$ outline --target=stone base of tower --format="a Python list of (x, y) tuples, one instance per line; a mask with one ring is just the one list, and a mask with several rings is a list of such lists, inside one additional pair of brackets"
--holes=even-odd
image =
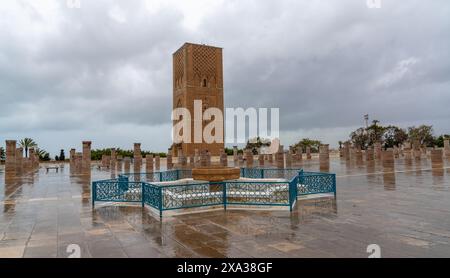
[(187, 156), (193, 155), (196, 154), (195, 151), (196, 150), (199, 152), (203, 150), (207, 150), (212, 156), (219, 156), (221, 152), (224, 148), (224, 144), (222, 143), (216, 143), (210, 144), (202, 143), (204, 144), (187, 143), (183, 143), (181, 147), (182, 147), (183, 153)]

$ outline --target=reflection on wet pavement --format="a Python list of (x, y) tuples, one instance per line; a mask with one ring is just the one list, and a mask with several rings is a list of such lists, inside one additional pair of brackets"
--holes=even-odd
[[(21, 177), (5, 177), (4, 168), (0, 165), (0, 257), (68, 257), (67, 245), (78, 244), (81, 248), (81, 257), (367, 257), (366, 249), (369, 244), (380, 244), (382, 257), (450, 257), (450, 164), (447, 160), (442, 167), (432, 167), (430, 160), (396, 159), (393, 164), (362, 160), (350, 161), (330, 159), (330, 171), (337, 173), (337, 199), (326, 197), (300, 200), (293, 214), (286, 210), (213, 210), (196, 213), (175, 215), (164, 218), (163, 222), (139, 206), (120, 206), (113, 204), (101, 204), (93, 211), (91, 207), (90, 192), (91, 181), (110, 178), (114, 173), (93, 167), (91, 175), (71, 175), (68, 167), (57, 173), (46, 173), (43, 168), (39, 172)], [(306, 170), (319, 171), (319, 161), (314, 159), (301, 165)]]

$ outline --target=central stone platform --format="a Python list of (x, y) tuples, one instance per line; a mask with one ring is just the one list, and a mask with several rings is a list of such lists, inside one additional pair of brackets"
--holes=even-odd
[(215, 166), (211, 166), (209, 167), (196, 168), (192, 169), (192, 178), (195, 180), (201, 180), (213, 182), (222, 182), (220, 181), (239, 179), (240, 177), (240, 168)]

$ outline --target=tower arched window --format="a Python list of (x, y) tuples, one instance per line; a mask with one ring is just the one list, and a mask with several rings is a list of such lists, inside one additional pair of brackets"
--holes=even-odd
[(207, 87), (207, 81), (205, 77), (202, 82), (202, 87)]

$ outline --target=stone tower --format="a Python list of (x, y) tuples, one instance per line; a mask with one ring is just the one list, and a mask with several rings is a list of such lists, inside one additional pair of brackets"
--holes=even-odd
[[(219, 155), (224, 146), (223, 139), (221, 143), (213, 143), (209, 144), (205, 143), (203, 139), (201, 143), (194, 142), (194, 100), (201, 100), (203, 113), (206, 109), (213, 107), (220, 109), (223, 115), (224, 109), (223, 81), (222, 48), (204, 45), (186, 43), (173, 54), (173, 108), (186, 108), (190, 111), (192, 120), (191, 123), (191, 143), (181, 143), (183, 154), (189, 156), (194, 154), (195, 150), (207, 150), (213, 155)], [(203, 130), (209, 121), (202, 121), (202, 128)]]

